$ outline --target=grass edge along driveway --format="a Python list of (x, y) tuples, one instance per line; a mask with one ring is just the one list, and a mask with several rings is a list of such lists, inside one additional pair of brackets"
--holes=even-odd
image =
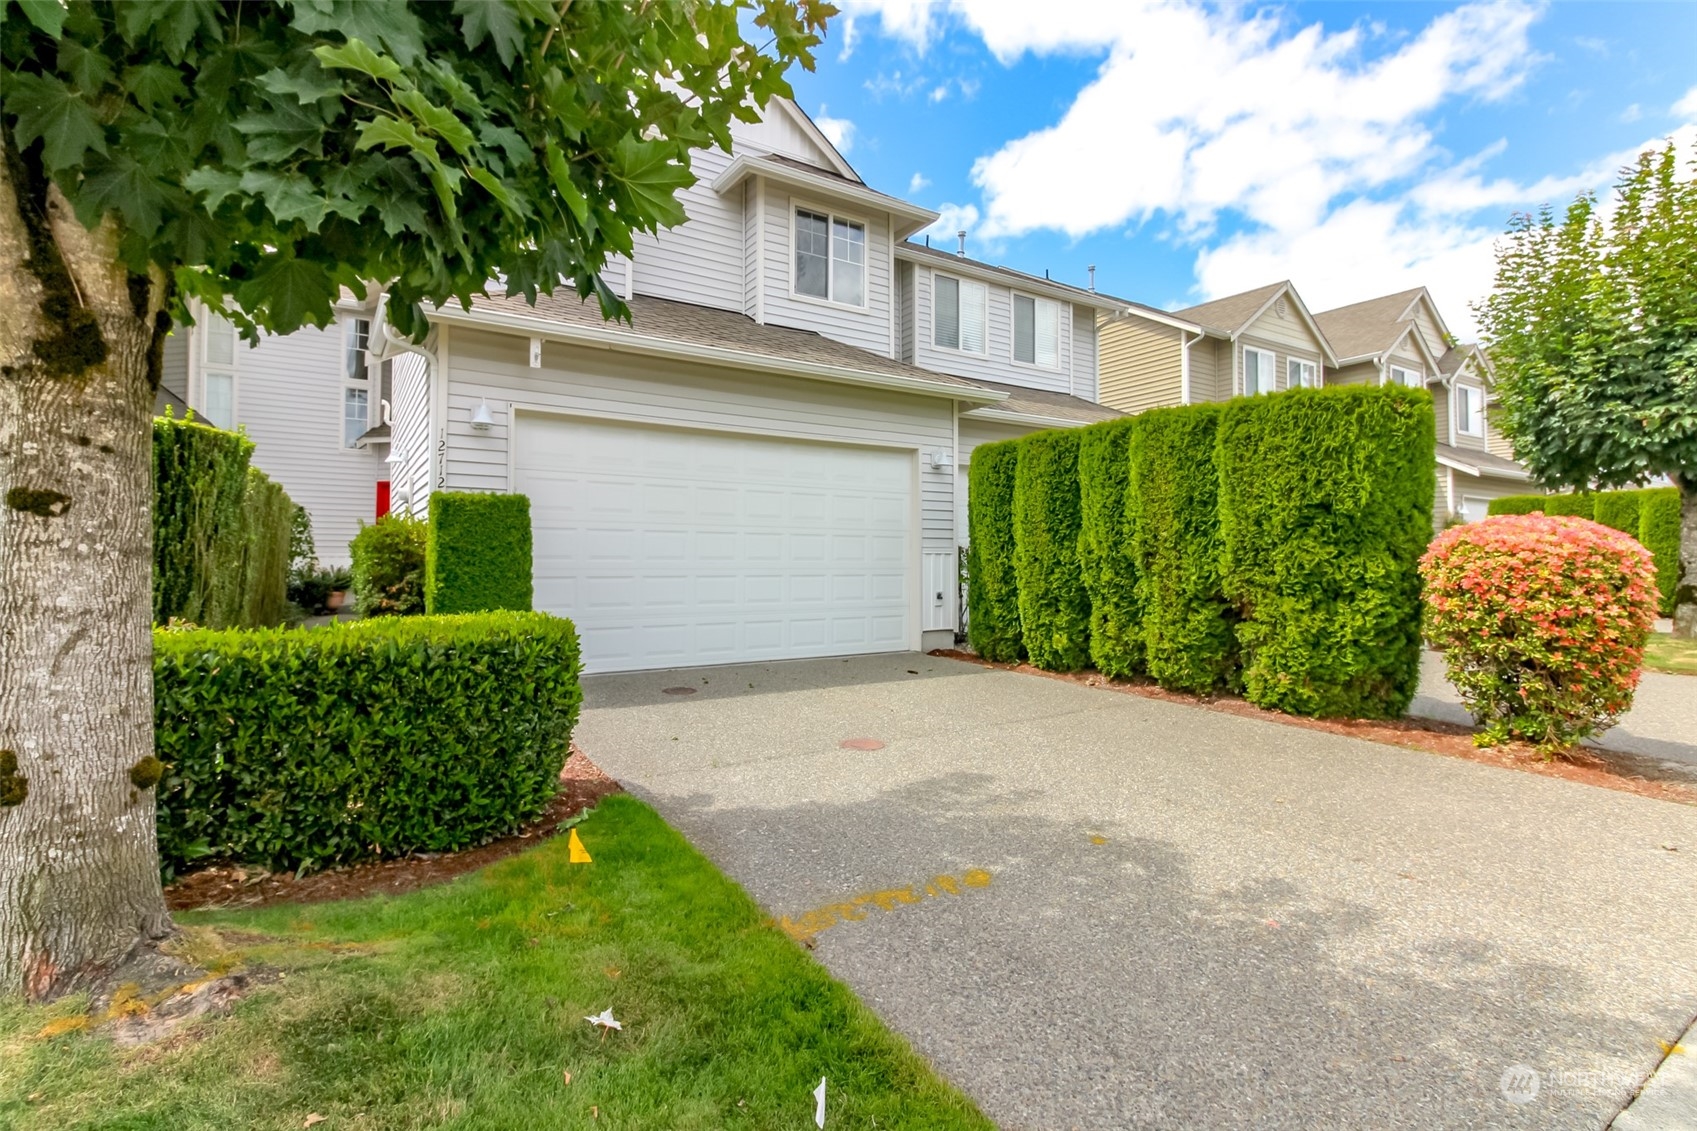
[[(643, 803), (619, 794), (603, 801), (578, 829), (594, 863), (570, 865), (565, 835), (453, 883), (400, 897), (180, 916), (187, 946), (212, 967), (246, 964), (282, 971), (283, 979), (254, 991), (227, 1017), (211, 1019), (161, 1045), (126, 1052), (87, 1032), (40, 1037), (43, 1028), (87, 1005), (76, 998), (40, 1008), (0, 1003), (0, 1125), (19, 1128), (297, 1129), (315, 1114), (319, 1130), (415, 1128), (792, 1128), (811, 1125), (814, 1086), (828, 1077), (827, 1127), (989, 1128), (988, 1121), (762, 913), (755, 903)], [(609, 1007), (625, 1029), (604, 1034), (583, 1019)]]

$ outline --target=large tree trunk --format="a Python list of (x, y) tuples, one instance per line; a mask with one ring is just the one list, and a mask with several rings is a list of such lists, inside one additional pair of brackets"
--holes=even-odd
[(169, 931), (156, 858), (151, 667), (151, 413), (165, 290), (163, 275), (134, 276), (118, 261), (115, 225), (86, 230), (36, 167), (8, 146), (0, 166), (0, 996), (51, 997), (93, 981), (144, 942)]
[(1681, 514), (1679, 553), (1679, 578), (1676, 584), (1673, 614), (1673, 636), (1689, 639), (1697, 639), (1697, 475), (1681, 475), (1674, 478), (1680, 492)]

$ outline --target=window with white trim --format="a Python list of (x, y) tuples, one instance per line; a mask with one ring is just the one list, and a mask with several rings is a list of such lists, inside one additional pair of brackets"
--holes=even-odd
[(370, 391), (368, 350), (371, 326), (368, 319), (355, 318), (344, 321), (344, 369), (342, 385), (342, 441), (345, 448), (356, 448), (360, 437), (370, 428)]
[(865, 224), (809, 209), (799, 208), (795, 211), (794, 239), (795, 247), (794, 289), (797, 294), (857, 306), (866, 305), (867, 238)]
[(1319, 388), (1319, 371), (1317, 363), (1297, 358), (1288, 358), (1287, 363), (1287, 388)]
[(1455, 387), (1455, 410), (1457, 432), (1472, 437), (1484, 437), (1484, 399), (1482, 390), (1470, 386), (1458, 384)]
[(202, 392), (199, 414), (206, 422), (217, 428), (228, 430), (235, 428), (236, 395), (235, 366), (236, 330), (232, 323), (216, 313), (207, 312), (202, 325), (203, 356)]
[(986, 353), (987, 287), (980, 283), (943, 274), (934, 274), (933, 299), (933, 342), (938, 347), (979, 354)]
[(1389, 370), (1389, 378), (1391, 383), (1413, 388), (1421, 388), (1424, 384), (1424, 378), (1420, 371), (1400, 366), (1392, 365)]
[(1051, 369), (1060, 369), (1059, 343), (1062, 305), (1052, 301), (1014, 293), (1012, 297), (1013, 329), (1013, 361)]
[(1275, 354), (1271, 351), (1246, 346), (1243, 350), (1243, 391), (1245, 395), (1254, 395), (1275, 392)]

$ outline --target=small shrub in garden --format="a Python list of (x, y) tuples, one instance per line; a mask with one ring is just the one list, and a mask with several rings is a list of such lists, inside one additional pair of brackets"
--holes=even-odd
[(169, 873), (200, 857), (223, 858), (291, 869), (426, 851), (453, 851), (515, 831), (540, 814), (555, 793), (581, 702), (578, 638), (570, 621), (536, 613), (500, 612), (462, 616), (386, 618), (316, 628), (247, 631), (159, 630), (154, 635), (155, 750), (168, 771), (159, 786), (157, 818), (160, 859)]
[(1007, 440), (974, 447), (969, 466), (968, 520), (970, 539), (968, 550), (968, 640), (973, 650), (989, 661), (1016, 662), (1023, 654), (1014, 558), (1013, 498), (1018, 457), (1018, 441)]
[(1425, 637), (1443, 651), (1448, 676), (1483, 729), (1477, 740), (1483, 746), (1515, 739), (1530, 742), (1546, 753), (1563, 749), (1607, 727), (1630, 706), (1657, 604), (1651, 555), (1631, 537), (1584, 519), (1527, 515), (1495, 517), (1439, 535), (1420, 563), (1425, 585)]
[(1057, 429), (1031, 434), (1017, 441), (1019, 451), (1013, 505), (1016, 571), (1023, 644), (1032, 665), (1051, 671), (1076, 671), (1088, 665), (1090, 605), (1079, 564), (1080, 502), (1078, 471), (1079, 436), (1074, 429)]
[(1144, 647), (1142, 617), (1137, 594), (1137, 569), (1126, 524), (1126, 495), (1130, 477), (1130, 444), (1139, 419), (1131, 417), (1099, 423), (1080, 430), (1078, 463), (1081, 507), (1080, 566), (1090, 605), (1090, 656), (1097, 670), (1110, 677), (1128, 677), (1143, 670)]
[(364, 525), (350, 544), (352, 585), (357, 611), (364, 617), (423, 614), (424, 610), (424, 584), (426, 523), (399, 515), (387, 515), (370, 525)]
[(427, 611), (433, 614), (473, 612), (498, 609), (531, 610), (533, 594), (532, 536), (529, 499), (523, 495), (456, 492), (436, 492), (430, 496), (425, 569), (425, 598)]

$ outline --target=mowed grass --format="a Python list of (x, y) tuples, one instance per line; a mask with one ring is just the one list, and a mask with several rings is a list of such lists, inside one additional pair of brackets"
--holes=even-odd
[(1652, 633), (1646, 648), (1643, 665), (1646, 669), (1672, 674), (1697, 675), (1697, 640), (1677, 639), (1668, 633)]
[[(578, 828), (594, 863), (571, 865), (564, 836), (453, 883), (403, 897), (181, 916), (187, 944), (215, 966), (235, 961), (282, 971), (283, 979), (252, 992), (228, 1016), (207, 1020), (160, 1044), (127, 1052), (88, 1032), (38, 1037), (44, 1026), (87, 1005), (73, 1000), (42, 1007), (0, 1004), (0, 1128), (302, 1129), (314, 1114), (320, 1131), (434, 1128), (530, 1131), (542, 1128), (798, 1128), (812, 1125), (814, 1087), (828, 1077), (828, 1128), (989, 1128), (987, 1120), (763, 915), (752, 901), (643, 804), (624, 795), (606, 799)], [(625, 1029), (603, 1035), (583, 1019), (609, 1007)]]

